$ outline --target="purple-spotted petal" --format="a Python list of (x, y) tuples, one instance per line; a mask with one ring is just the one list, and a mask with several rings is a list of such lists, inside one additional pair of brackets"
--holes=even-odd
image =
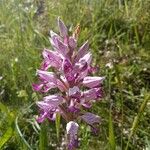
[(67, 90), (67, 87), (65, 86), (67, 86), (64, 81), (64, 83), (61, 83), (63, 82), (58, 79), (57, 82), (57, 86), (59, 89), (59, 90), (63, 92)]
[(69, 46), (73, 49), (75, 49), (77, 46), (77, 42), (75, 38), (71, 37), (69, 39)]
[(74, 71), (78, 73), (79, 73), (78, 80), (80, 80), (84, 78), (88, 73), (88, 69), (92, 59), (92, 57), (91, 53), (88, 53), (83, 57), (75, 64)]
[(83, 61), (79, 61), (79, 62), (75, 64), (74, 69), (74, 70), (76, 73), (80, 73), (84, 71), (88, 68), (88, 65), (86, 61), (82, 60)]
[(67, 73), (66, 78), (70, 85), (73, 85), (75, 81), (76, 78), (75, 78), (73, 73), (69, 73), (71, 74), (68, 74)]
[(84, 61), (89, 65), (90, 65), (92, 58), (92, 54), (90, 52), (86, 54), (85, 53), (84, 57), (83, 57), (78, 61), (80, 62)]
[(62, 62), (62, 60), (60, 56), (59, 57), (59, 53), (45, 49), (42, 54), (43, 54), (44, 60), (44, 62), (46, 66), (45, 65), (45, 70), (47, 70), (50, 66), (51, 68), (51, 66), (56, 68), (59, 69), (60, 69)]
[(69, 88), (69, 96), (75, 95), (77, 92), (81, 92), (80, 91), (79, 87), (75, 86), (71, 88)]
[(100, 117), (91, 113), (87, 112), (89, 113), (85, 113), (85, 114), (81, 116), (81, 119), (87, 123), (88, 124), (92, 126), (96, 125), (94, 124), (99, 124), (100, 122)]
[(100, 85), (104, 79), (104, 77), (92, 77), (89, 76), (85, 77), (83, 81), (83, 85), (90, 88), (96, 87)]
[(45, 71), (41, 70), (37, 70), (37, 74), (39, 75), (40, 79), (48, 82), (54, 82), (52, 83), (56, 82), (56, 78), (57, 79), (54, 73), (52, 72)]
[(58, 107), (58, 105), (62, 103), (63, 99), (61, 96), (55, 95), (52, 95), (44, 97), (44, 100), (43, 101), (39, 101), (36, 103), (40, 109), (41, 110), (45, 112), (55, 112), (57, 107)]
[(63, 68), (64, 74), (66, 74), (72, 72), (73, 68), (72, 64), (71, 63), (68, 59), (65, 59), (63, 63)]
[(60, 33), (60, 35), (64, 37), (68, 36), (68, 30), (64, 23), (63, 22), (59, 17), (58, 19), (58, 25)]
[(41, 123), (47, 118), (48, 119), (52, 121), (54, 121), (56, 117), (56, 114), (58, 110), (53, 108), (48, 107), (50, 108), (46, 110), (47, 109), (42, 109), (40, 110), (40, 114), (37, 119), (38, 122)]
[[(51, 106), (56, 107), (63, 102), (63, 100), (62, 96), (56, 95), (51, 95), (47, 96), (43, 98), (44, 102), (45, 103), (49, 104)], [(39, 101), (38, 104), (40, 103)]]
[(63, 102), (63, 98), (61, 96), (57, 95), (50, 95), (45, 97), (44, 96), (43, 101), (40, 101), (36, 103), (40, 109), (40, 115), (37, 120), (38, 122), (42, 122), (46, 119), (45, 118), (51, 119), (49, 120), (53, 120), (55, 119), (56, 111), (58, 111), (58, 105), (62, 103)]
[(57, 43), (58, 49), (56, 50), (60, 53), (65, 57), (66, 57), (66, 55), (68, 52), (68, 46), (58, 39), (57, 38)]
[(65, 91), (66, 89), (65, 85), (58, 79), (57, 79), (55, 74), (51, 72), (39, 70), (38, 69), (37, 73), (40, 77), (40, 78), (46, 82), (47, 82), (46, 87), (44, 88), (49, 88), (44, 90), (48, 90), (52, 88), (58, 87), (61, 91)]
[(72, 98), (71, 97), (70, 103), (68, 109), (69, 112), (77, 113), (80, 112), (80, 107), (79, 103), (77, 103), (76, 99)]
[(80, 112), (80, 109), (74, 106), (69, 106), (68, 111), (74, 113), (76, 113)]
[(77, 54), (75, 58), (75, 62), (79, 61), (79, 59), (83, 57), (87, 52), (88, 48), (89, 50), (89, 44), (87, 40), (79, 49)]
[(76, 122), (72, 121), (68, 122), (70, 123), (67, 123), (66, 127), (68, 142), (68, 148), (69, 150), (73, 150), (73, 149), (78, 147), (78, 139), (77, 135), (79, 126)]
[(101, 97), (101, 93), (102, 95), (101, 90), (100, 88), (94, 88), (92, 89), (91, 89), (87, 91), (86, 90), (83, 94), (85, 101), (94, 100), (99, 99), (97, 98)]
[(88, 75), (88, 69), (85, 69), (85, 70), (79, 73), (78, 72), (78, 77), (77, 82), (82, 82), (84, 78)]
[(65, 77), (67, 80), (69, 84), (73, 84), (75, 81), (75, 75), (73, 71), (73, 67), (71, 63), (68, 59), (65, 59), (63, 65), (63, 71), (65, 75)]
[(69, 88), (69, 90), (68, 95), (72, 97), (72, 96), (75, 97), (80, 98), (78, 97), (82, 94), (80, 94), (80, 90), (79, 87), (75, 86), (71, 88)]

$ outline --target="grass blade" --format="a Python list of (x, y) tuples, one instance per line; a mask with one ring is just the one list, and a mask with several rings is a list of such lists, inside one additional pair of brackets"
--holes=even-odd
[(47, 134), (47, 122), (46, 121), (41, 124), (41, 128), (39, 140), (39, 150), (43, 150), (47, 149), (48, 144), (48, 140), (46, 139), (48, 139)]
[(57, 140), (59, 141), (60, 128), (60, 114), (57, 113), (56, 118), (55, 125), (56, 123), (56, 128)]
[(147, 103), (150, 98), (150, 94), (146, 94), (143, 102), (141, 105), (137, 115), (134, 119), (131, 129), (131, 132), (130, 132), (127, 144), (125, 150), (129, 150), (128, 149), (130, 142), (131, 138), (135, 132), (138, 126), (139, 121), (143, 113), (145, 108), (147, 105)]
[(111, 112), (111, 108), (110, 110), (109, 119), (109, 140), (110, 148), (111, 150), (115, 150), (116, 148), (115, 138), (113, 124)]
[(19, 127), (18, 122), (18, 117), (16, 117), (15, 124), (17, 131), (19, 135), (24, 143), (29, 149), (30, 150), (32, 150), (31, 146), (30, 146), (24, 137)]

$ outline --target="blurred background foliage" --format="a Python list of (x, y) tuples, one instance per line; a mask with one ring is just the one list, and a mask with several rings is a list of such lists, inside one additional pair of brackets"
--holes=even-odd
[[(79, 135), (81, 144), (79, 149), (84, 150), (103, 150), (107, 149), (114, 150), (122, 150), (126, 149), (137, 150), (150, 150), (150, 100), (150, 33), (150, 0), (24, 0), (0, 0), (0, 149), (7, 150), (17, 150), (36, 149), (43, 150), (64, 149), (63, 144), (64, 127), (63, 123), (55, 128), (55, 123), (46, 121), (41, 126), (36, 122), (35, 115), (38, 114), (35, 102), (43, 97), (32, 90), (32, 84), (38, 80), (35, 73), (41, 62), (41, 53), (44, 48), (51, 48), (48, 37), (50, 29), (58, 33), (56, 20), (59, 15), (62, 18), (71, 32), (79, 22), (81, 29), (80, 37), (78, 43), (79, 47), (85, 40), (89, 39), (91, 49), (93, 56), (93, 64), (100, 68), (97, 75), (106, 77), (104, 85), (104, 97), (101, 102), (96, 104), (90, 111), (100, 115), (102, 119), (99, 135), (95, 137), (91, 134), (89, 128), (82, 124)], [(59, 139), (55, 133), (60, 131)]]

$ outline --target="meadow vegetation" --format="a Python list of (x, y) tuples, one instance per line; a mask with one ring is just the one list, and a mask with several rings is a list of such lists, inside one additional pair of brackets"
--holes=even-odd
[(42, 94), (35, 93), (32, 89), (32, 84), (38, 80), (35, 74), (40, 65), (42, 58), (41, 53), (44, 48), (52, 49), (49, 40), (49, 33), (50, 29), (58, 33), (56, 20), (59, 15), (68, 27), (71, 32), (75, 27), (79, 23), (81, 27), (81, 31), (78, 46), (82, 45), (82, 42), (89, 39), (91, 51), (93, 55), (93, 64), (100, 68), (97, 75), (106, 77), (104, 84), (104, 97), (100, 102), (95, 104), (90, 111), (95, 113), (101, 117), (100, 132), (98, 136), (92, 136), (89, 129), (83, 123), (80, 130), (80, 149), (83, 150), (146, 150), (150, 149), (150, 70), (150, 0), (28, 0), (24, 1), (20, 0), (1, 0), (0, 3), (0, 149), (7, 150), (20, 150), (33, 149), (46, 150), (61, 149), (63, 141), (64, 129), (63, 121), (59, 123), (45, 121), (42, 125), (37, 123), (35, 118), (38, 113), (35, 101), (42, 99)]

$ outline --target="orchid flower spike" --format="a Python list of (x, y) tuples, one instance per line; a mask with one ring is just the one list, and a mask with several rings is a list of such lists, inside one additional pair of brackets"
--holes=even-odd
[[(60, 18), (58, 18), (58, 24), (60, 35), (57, 34), (50, 30), (50, 42), (52, 46), (53, 50), (44, 49), (42, 54), (43, 56), (43, 61), (41, 67), (37, 72), (39, 79), (39, 84), (33, 84), (33, 90), (44, 93), (50, 93), (50, 90), (55, 88), (58, 91), (57, 94), (51, 95), (47, 94), (47, 96), (43, 97), (43, 100), (36, 103), (39, 108), (40, 114), (37, 119), (38, 122), (41, 123), (46, 119), (54, 121), (57, 115), (55, 114), (60, 114), (66, 122), (66, 129), (68, 145), (68, 150), (73, 150), (79, 146), (78, 137), (78, 128), (79, 130), (78, 120), (81, 120), (87, 123), (91, 128), (93, 132), (98, 131), (97, 125), (100, 123), (100, 117), (89, 112), (86, 112), (87, 108), (90, 109), (93, 103), (99, 101), (102, 96), (102, 84), (104, 77), (91, 76), (93, 70), (97, 70), (91, 66), (92, 59), (92, 55), (89, 51), (89, 44), (87, 40), (81, 47), (77, 47), (77, 38), (79, 34), (79, 24), (76, 28), (72, 35), (70, 35), (66, 26)], [(48, 68), (53, 68), (54, 72), (50, 72)]]

